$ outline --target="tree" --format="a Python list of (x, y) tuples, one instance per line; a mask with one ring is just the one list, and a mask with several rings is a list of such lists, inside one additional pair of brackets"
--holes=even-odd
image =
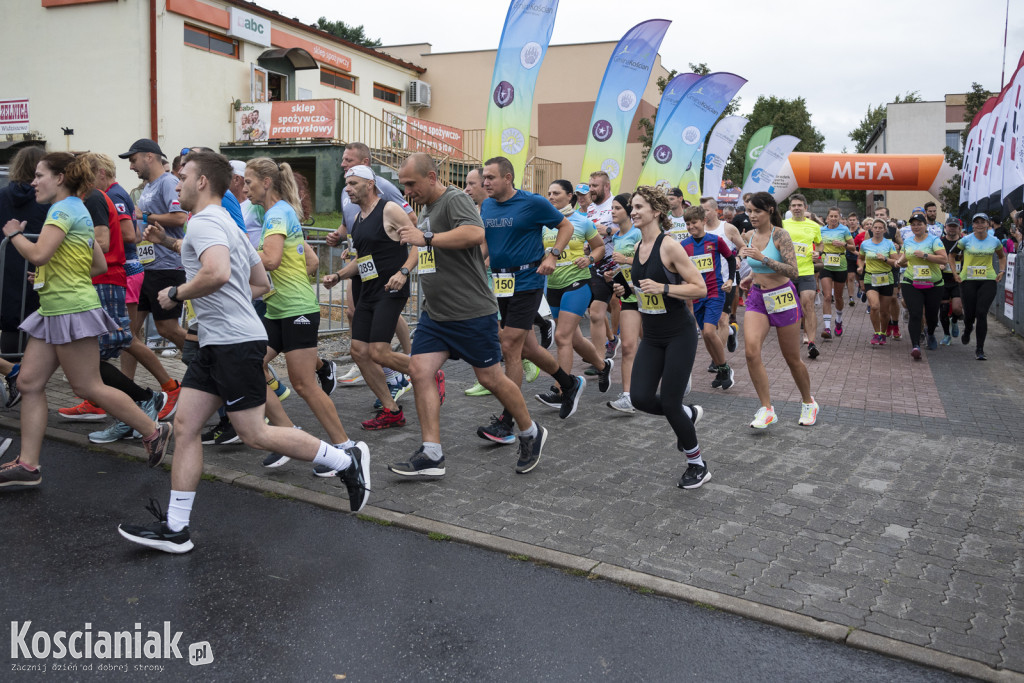
[[(952, 215), (957, 215), (959, 211), (959, 199), (961, 175), (959, 171), (962, 167), (963, 161), (963, 152), (946, 146), (943, 151), (947, 162), (958, 171), (940, 191), (940, 200), (943, 210)], [(961, 132), (961, 150), (965, 148), (970, 129), (970, 123), (986, 102), (993, 94), (978, 83), (973, 81), (970, 91), (966, 95), (964, 121), (969, 125)]]
[[(801, 140), (794, 151), (809, 152), (823, 152), (825, 143), (824, 135), (813, 125), (804, 98), (800, 97), (790, 100), (773, 96), (758, 96), (751, 113), (747, 117), (749, 121), (733, 149), (725, 169), (724, 178), (731, 179), (737, 186), (742, 186), (745, 154), (750, 137), (759, 129), (768, 125), (773, 126), (773, 137), (784, 135), (793, 135)], [(821, 190), (808, 190), (803, 193), (812, 201), (823, 195)]]
[[(645, 161), (653, 142), (654, 122), (659, 110), (656, 108), (654, 118), (650, 119), (643, 117), (636, 123), (641, 132), (638, 139), (642, 144), (642, 157)], [(728, 104), (716, 123), (724, 117), (734, 115), (739, 108), (740, 98), (736, 97)], [(663, 95), (668, 83), (679, 73), (673, 69), (667, 77), (658, 77), (657, 82), (659, 95)], [(711, 71), (705, 62), (697, 64), (689, 63), (690, 72), (704, 76), (708, 75)]]
[(364, 32), (364, 26), (360, 25), (356, 27), (349, 25), (342, 21), (331, 21), (322, 15), (317, 21), (316, 28), (331, 34), (346, 41), (367, 47), (374, 48), (382, 46), (380, 39), (371, 39), (366, 36)]
[[(858, 152), (864, 152), (868, 143), (877, 127), (886, 117), (886, 104), (881, 104), (873, 108), (869, 103), (865, 116), (857, 127), (848, 134), (853, 141)], [(922, 101), (918, 91), (910, 91), (903, 96), (897, 95), (892, 103), (906, 103)]]

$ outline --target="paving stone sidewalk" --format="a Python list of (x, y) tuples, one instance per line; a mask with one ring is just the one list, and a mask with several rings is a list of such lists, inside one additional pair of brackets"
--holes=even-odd
[[(772, 335), (763, 347), (780, 422), (763, 433), (747, 427), (758, 405), (745, 368), (742, 348), (730, 357), (738, 384), (727, 392), (711, 389), (707, 352), (699, 348), (690, 398), (708, 411), (697, 430), (713, 477), (701, 490), (684, 491), (675, 486), (686, 465), (663, 418), (616, 413), (605, 406), (620, 390), (616, 371), (611, 392), (601, 395), (591, 382), (577, 415), (565, 421), (532, 398), (549, 386), (544, 377), (524, 387), (533, 416), (551, 432), (540, 466), (530, 475), (515, 475), (516, 447), (491, 445), (474, 434), (499, 407), (493, 398), (464, 396), (474, 377), (466, 364), (448, 363), (448, 399), (441, 414), (448, 475), (440, 482), (408, 482), (387, 473), (386, 463), (406, 459), (421, 443), (412, 395), (402, 398), (409, 424), (401, 429), (365, 433), (358, 423), (371, 417), (373, 397), (365, 386), (338, 388), (333, 397), (350, 435), (368, 442), (374, 459), (371, 504), (636, 570), (975, 660), (996, 668), (1024, 672), (1024, 368), (1024, 343), (993, 320), (985, 363), (974, 360), (972, 347), (955, 342), (913, 362), (906, 339), (873, 349), (863, 303), (846, 313), (844, 337), (819, 344), (823, 356), (807, 363), (821, 411), (816, 427), (798, 427), (799, 397)], [(344, 497), (337, 481), (314, 478), (308, 466), (291, 463), (275, 471), (261, 468), (262, 454), (240, 445), (206, 449), (208, 461), (262, 477)], [(293, 420), (316, 435), (323, 432), (298, 396), (283, 403)], [(57, 377), (50, 383), (51, 410), (75, 402), (66, 384)], [(65, 423), (60, 426), (85, 433), (97, 426)], [(183, 367), (175, 359), (167, 363), (178, 377)]]

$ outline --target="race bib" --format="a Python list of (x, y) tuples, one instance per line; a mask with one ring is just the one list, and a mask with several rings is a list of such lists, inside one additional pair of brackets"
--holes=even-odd
[(418, 271), (420, 275), (435, 273), (436, 271), (436, 264), (433, 250), (425, 246), (423, 246), (418, 248)]
[(912, 279), (917, 280), (932, 280), (932, 271), (930, 266), (926, 265), (914, 265), (912, 268)]
[(45, 285), (45, 269), (41, 268), (36, 270), (35, 275), (33, 282), (33, 290), (37, 291), (42, 290)]
[(183, 316), (185, 320), (185, 325), (186, 329), (193, 327), (197, 324), (198, 320), (193, 306), (191, 300), (185, 300), (183, 310)]
[(573, 261), (569, 258), (567, 250), (562, 255), (561, 260), (556, 261), (556, 268), (572, 265)]
[(709, 254), (705, 254), (701, 255), (697, 255), (690, 258), (701, 274), (713, 271), (713, 257)]
[(357, 259), (357, 265), (358, 271), (361, 281), (365, 282), (371, 280), (375, 279), (379, 276), (371, 254)]
[(670, 230), (670, 235), (678, 241), (681, 242), (689, 236), (689, 232), (684, 228), (674, 228)]
[(874, 287), (881, 287), (889, 285), (891, 283), (889, 281), (890, 273), (871, 273), (871, 285)]
[(276, 291), (271, 275), (268, 271), (267, 276), (270, 287), (269, 291), (262, 296), (263, 300), (265, 301), (277, 292)]
[(966, 279), (986, 279), (988, 268), (987, 266), (966, 266)]
[(802, 243), (794, 243), (793, 244), (796, 256), (799, 257), (807, 257), (810, 252), (810, 246), (806, 244)]
[(620, 271), (627, 282), (628, 283), (632, 283), (631, 274), (631, 266), (624, 265), (620, 267)]
[(793, 309), (797, 307), (799, 303), (790, 287), (787, 286), (782, 288), (762, 293), (763, 302), (767, 313), (770, 314), (782, 313)]
[(493, 277), (493, 289), (495, 296), (501, 298), (513, 296), (515, 291), (515, 278), (513, 274), (509, 273), (495, 274)]
[(962, 262), (958, 262), (960, 261), (956, 262), (956, 272), (959, 273), (961, 272), (962, 268)]
[(827, 267), (841, 267), (841, 254), (835, 253), (825, 253), (822, 258), (823, 260), (823, 264)]
[(661, 294), (649, 294), (637, 291), (637, 299), (638, 307), (642, 313), (653, 315), (667, 313), (664, 301)]
[(151, 242), (143, 240), (136, 244), (138, 258), (141, 264), (146, 265), (154, 262), (156, 257), (155, 250), (155, 245)]

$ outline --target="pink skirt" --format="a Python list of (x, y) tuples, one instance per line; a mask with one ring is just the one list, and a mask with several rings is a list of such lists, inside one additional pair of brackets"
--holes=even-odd
[(30, 336), (55, 345), (65, 344), (81, 339), (117, 332), (121, 327), (101, 307), (82, 312), (52, 316), (44, 316), (35, 311), (24, 320), (19, 328)]

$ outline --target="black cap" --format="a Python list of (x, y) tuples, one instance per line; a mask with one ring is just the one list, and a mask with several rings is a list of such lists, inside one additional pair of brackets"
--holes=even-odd
[(919, 221), (923, 223), (927, 224), (926, 216), (922, 213), (915, 213), (910, 217), (909, 222)]
[(668, 190), (668, 194), (671, 196), (680, 197), (680, 198), (684, 196), (682, 190), (677, 187), (673, 187)]
[(137, 153), (152, 153), (163, 156), (163, 152), (157, 143), (150, 139), (143, 138), (134, 142), (126, 153), (118, 154), (119, 158), (126, 159)]
[(952, 216), (951, 216), (946, 219), (945, 225), (954, 225), (959, 227), (960, 225), (960, 221), (956, 218)]

